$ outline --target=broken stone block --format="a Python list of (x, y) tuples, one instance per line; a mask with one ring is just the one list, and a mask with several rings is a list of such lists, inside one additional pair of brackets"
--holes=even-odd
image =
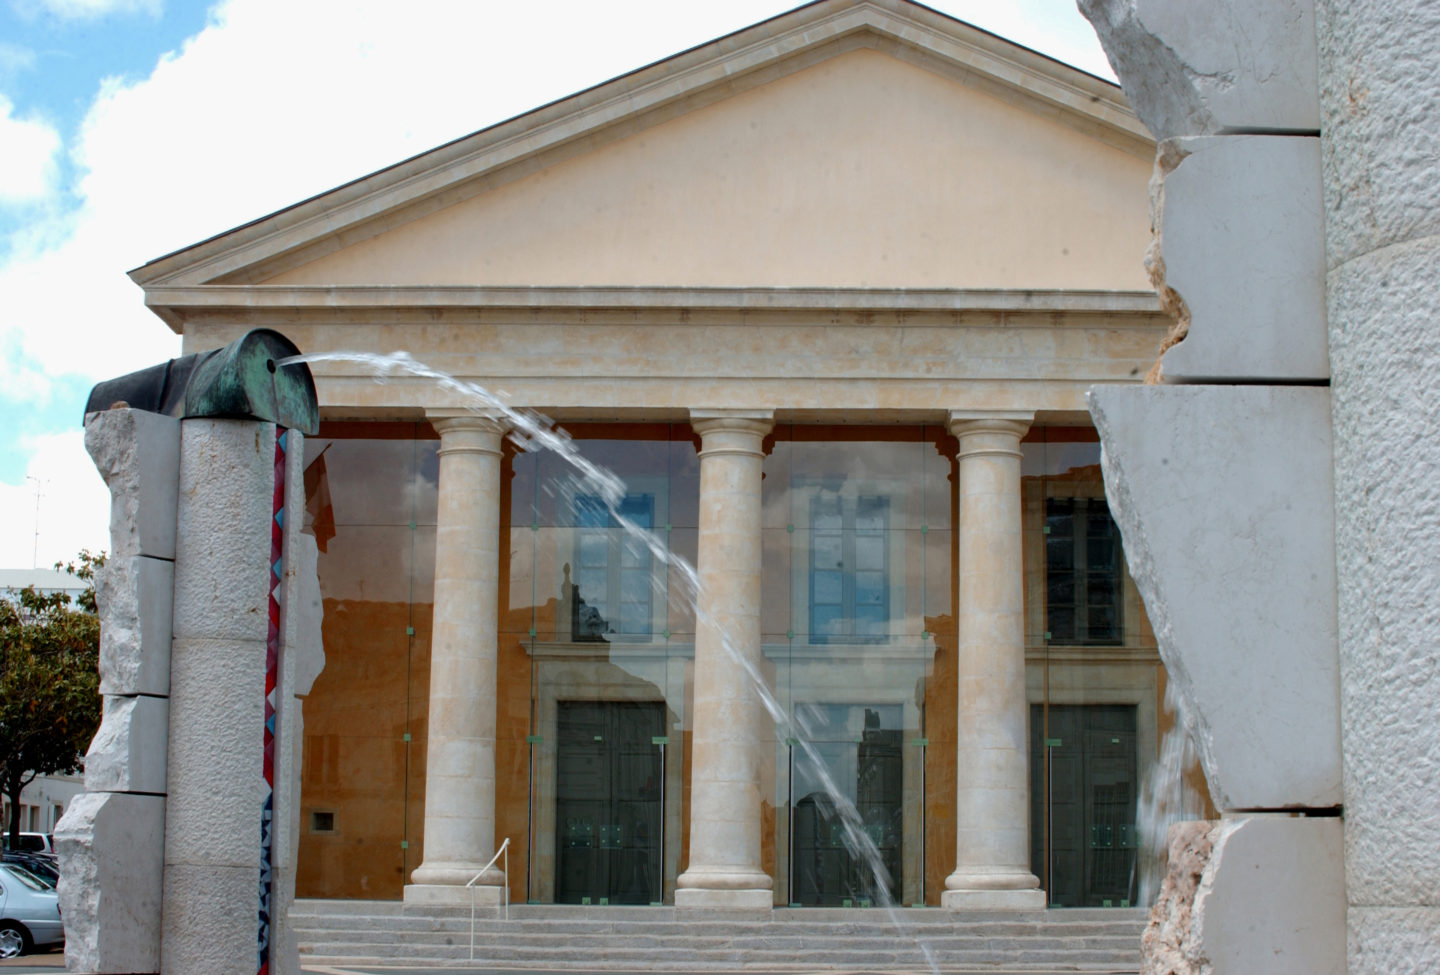
[(176, 640), (195, 638), (266, 641), (270, 571), (270, 527), (273, 511), (275, 425), (256, 421), (224, 419), (188, 419), (183, 421), (174, 594), (173, 634)]
[(1189, 821), (1171, 824), (1167, 836), (1168, 858), (1167, 871), (1155, 904), (1151, 908), (1148, 925), (1142, 937), (1142, 975), (1205, 975), (1205, 962), (1192, 922), (1195, 898), (1211, 856), (1214, 842), (1220, 831), (1220, 822)]
[(1235, 386), (1096, 386), (1089, 393), (1089, 406), (1102, 442), (1102, 467), (1110, 508), (1121, 530), (1128, 565), (1147, 608), (1168, 674), (1186, 708), (1214, 804), (1222, 810), (1332, 807), (1340, 804), (1339, 697), (1329, 389), (1309, 387)]
[(140, 555), (163, 559), (174, 559), (176, 531), (176, 507), (179, 463), (180, 421), (174, 418), (132, 409), (115, 409), (87, 415), (85, 429), (85, 445), (111, 492), (110, 555), (114, 558)]
[(1091, 22), (1132, 107), (1158, 140), (1184, 136), (1253, 131), (1318, 132), (1320, 128), (1314, 0), (1277, 0), (1267, 3), (1239, 0), (1078, 0), (1079, 9)]
[(165, 806), (164, 797), (109, 793), (83, 793), (74, 799), (54, 830), (61, 874), (58, 890), (66, 931), (66, 963), (69, 971), (88, 973), (154, 973), (160, 971), (162, 882)]
[(1257, 959), (1264, 959), (1263, 969), (1270, 975), (1346, 975), (1346, 913), (1343, 830), (1339, 817), (1312, 818), (1262, 814), (1223, 821), (1193, 905), (1192, 934), (1215, 975), (1236, 975), (1256, 971)]
[(1165, 183), (1157, 205), (1156, 233), (1163, 260), (1163, 285), (1178, 293), (1190, 315), (1188, 335), (1163, 354), (1163, 378), (1168, 382), (1287, 381), (1328, 379), (1330, 368), (1326, 326), (1324, 221), (1318, 137), (1228, 136), (1178, 139), (1166, 144), (1157, 158), (1157, 177)]
[(163, 794), (166, 790), (166, 769), (169, 705), (167, 698), (107, 695), (104, 701), (101, 724), (86, 755), (85, 766), (85, 787), (88, 792), (125, 792)]
[(174, 572), (174, 562), (143, 556), (111, 557), (96, 573), (96, 599), (101, 625), (99, 661), (100, 691), (106, 695), (168, 695)]

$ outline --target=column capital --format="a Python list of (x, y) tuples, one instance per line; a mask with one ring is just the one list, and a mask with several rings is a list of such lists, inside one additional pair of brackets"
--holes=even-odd
[(763, 456), (761, 441), (774, 427), (773, 410), (702, 410), (692, 409), (690, 413), (692, 429), (702, 437), (701, 457), (723, 453), (736, 453)]
[(1020, 456), (1019, 442), (1029, 428), (1034, 418), (1034, 411), (998, 410), (950, 410), (947, 417), (947, 428), (960, 440), (958, 456), (962, 458), (979, 454), (1009, 454)]
[(477, 413), (434, 410), (427, 410), (427, 418), (441, 438), (440, 454), (466, 452), (500, 453), (502, 436), (510, 429), (510, 423), (504, 419)]

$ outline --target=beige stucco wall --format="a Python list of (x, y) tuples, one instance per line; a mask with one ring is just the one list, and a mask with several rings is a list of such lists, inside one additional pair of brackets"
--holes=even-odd
[(579, 155), (272, 278), (268, 284), (391, 284), (754, 286), (1148, 289), (1140, 261), (1149, 239), (1146, 186), (1151, 160), (1106, 145), (1071, 127), (879, 52), (862, 48)]

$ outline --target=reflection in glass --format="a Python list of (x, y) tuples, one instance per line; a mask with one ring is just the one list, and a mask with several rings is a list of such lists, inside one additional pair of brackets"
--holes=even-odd
[(496, 748), (514, 754), (509, 774), (497, 782), (497, 803), (507, 808), (527, 864), (511, 883), (514, 897), (540, 903), (641, 904), (672, 902), (684, 844), (684, 775), (687, 690), (693, 657), (693, 611), (674, 585), (674, 572), (650, 546), (621, 527), (627, 522), (651, 532), (653, 544), (693, 561), (698, 510), (698, 457), (689, 426), (575, 424), (565, 428), (583, 455), (623, 478), (627, 492), (614, 511), (568, 467), (546, 454), (507, 454), (510, 525), (502, 584), (511, 595), (501, 634), (502, 708), (513, 717)]
[(1030, 728), (1032, 866), (1054, 906), (1130, 906), (1138, 904), (1145, 874), (1156, 866), (1141, 855), (1135, 824), (1144, 777), (1154, 774), (1167, 719), (1163, 705), (1165, 677), (1147, 617), (1124, 563), (1121, 536), (1106, 504), (1097, 437), (1090, 429), (1044, 427), (1033, 430), (1022, 445), (1027, 664)]
[[(938, 430), (915, 427), (879, 428), (780, 427), (764, 463), (763, 504), (762, 646), (781, 702), (795, 715), (794, 736), (776, 749), (775, 884), (779, 903), (797, 905), (860, 906), (885, 902), (922, 903), (939, 897), (938, 860), (948, 855), (941, 848), (926, 849), (927, 710), (941, 691), (929, 682), (940, 645), (936, 634), (951, 622), (951, 485), (953, 442)], [(842, 806), (854, 804), (865, 844), (847, 826)], [(879, 854), (876, 865), (858, 852), (867, 845)], [(876, 882), (877, 864), (886, 880)]]

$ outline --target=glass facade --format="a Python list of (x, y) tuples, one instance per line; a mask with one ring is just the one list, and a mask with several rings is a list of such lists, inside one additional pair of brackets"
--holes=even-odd
[[(1146, 874), (1160, 866), (1143, 853), (1138, 819), (1141, 797), (1173, 719), (1164, 706), (1165, 676), (1149, 621), (1125, 565), (1119, 532), (1106, 505), (1098, 439), (1090, 428), (1039, 427), (1023, 441), (1022, 481), (1026, 609), (1027, 692), (1030, 706), (1031, 842), (1033, 868), (1054, 907), (1138, 905)], [(1192, 781), (1192, 806), (1203, 807), (1203, 781)]]
[(438, 473), (437, 438), (426, 424), (327, 424), (305, 443), (305, 522), (320, 546), (318, 569), (323, 600), (325, 665), (305, 703), (298, 886), (301, 896), (399, 899), (410, 872), (421, 863), (425, 759), (425, 720), (428, 703)]
[[(933, 679), (938, 653), (953, 652), (952, 574), (954, 441), (940, 427), (860, 427), (779, 426), (764, 462), (762, 643), (778, 700), (792, 718), (775, 744), (774, 876), (777, 904), (850, 906), (935, 901), (953, 863), (953, 751), (951, 747), (948, 803), (944, 771), (930, 768), (930, 744), (942, 752), (955, 737), (953, 664), (948, 715)], [(880, 861), (883, 878), (856, 852), (863, 849)], [(859, 818), (847, 826), (845, 805)]]
[[(643, 904), (671, 902), (685, 847), (685, 782), (689, 685), (694, 652), (694, 614), (669, 557), (695, 561), (699, 494), (698, 446), (689, 426), (576, 424), (568, 429), (581, 456), (603, 466), (625, 481), (625, 495), (614, 509), (568, 464), (552, 453), (509, 453), (502, 495), (509, 542), (502, 550), (502, 607), (499, 686), (502, 703), (497, 734), (497, 830), (522, 842), (524, 870), (511, 869), (511, 898), (544, 903)], [(651, 533), (649, 542), (621, 528), (623, 521)]]
[[(771, 770), (764, 784), (763, 867), (773, 877), (777, 905), (937, 904), (956, 861), (957, 442), (942, 427), (780, 425), (767, 440), (762, 483), (762, 676), (789, 717), (774, 729)], [(676, 877), (686, 869), (695, 621), (687, 585), (672, 556), (695, 562), (700, 506), (698, 440), (688, 424), (575, 424), (566, 427), (580, 454), (620, 476), (626, 489), (616, 505), (556, 456), (505, 446), (499, 495), (501, 522), (495, 802), (496, 840), (511, 837), (509, 892), (517, 903), (673, 904)], [(299, 894), (396, 899), (423, 856), (423, 814), (439, 441), (427, 424), (328, 424), (306, 443), (306, 519), (320, 541), (326, 666), (306, 704)], [(1164, 706), (1164, 671), (1105, 502), (1095, 434), (1087, 428), (1035, 427), (1021, 445), (1032, 866), (1054, 906), (1136, 905), (1147, 859), (1135, 830), (1142, 784), (1171, 720)], [(649, 531), (647, 542), (624, 530), (624, 522)], [(1203, 781), (1188, 784), (1200, 809)]]

